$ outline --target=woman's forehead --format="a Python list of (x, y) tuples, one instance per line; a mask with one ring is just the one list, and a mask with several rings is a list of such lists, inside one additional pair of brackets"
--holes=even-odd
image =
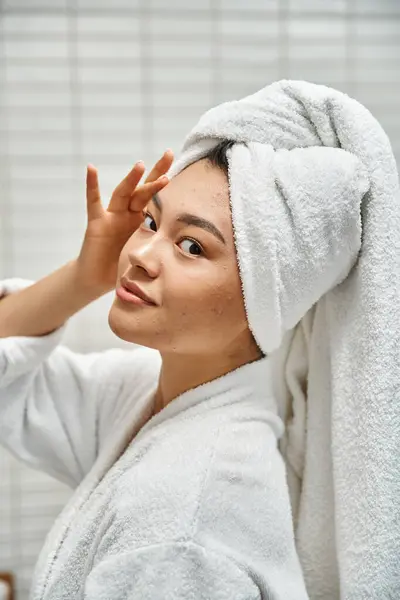
[(192, 164), (171, 179), (167, 186), (158, 194), (164, 203), (171, 204), (171, 208), (175, 208), (182, 207), (209, 211), (219, 209), (224, 210), (229, 209), (229, 188), (226, 175), (219, 169), (210, 165), (208, 161), (203, 159)]

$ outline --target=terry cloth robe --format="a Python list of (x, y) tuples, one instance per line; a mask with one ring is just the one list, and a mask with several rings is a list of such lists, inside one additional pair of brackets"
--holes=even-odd
[[(277, 445), (284, 428), (269, 387), (267, 358), (249, 363), (224, 376), (183, 393), (150, 419), (162, 359), (157, 351), (139, 346), (131, 350), (117, 348), (89, 354), (77, 354), (61, 344), (64, 326), (47, 335), (38, 337), (12, 337), (0, 339), (0, 442), (27, 465), (48, 473), (76, 490), (49, 533), (37, 565), (30, 600), (306, 600), (308, 596), (296, 550), (285, 466)], [(32, 283), (18, 278), (0, 281), (0, 297)]]

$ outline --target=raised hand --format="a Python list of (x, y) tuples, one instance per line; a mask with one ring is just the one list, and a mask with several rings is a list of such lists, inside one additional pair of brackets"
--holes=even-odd
[(94, 166), (88, 164), (86, 182), (87, 212), (88, 223), (81, 250), (77, 261), (81, 278), (86, 284), (105, 292), (110, 291), (116, 284), (119, 257), (122, 249), (130, 237), (143, 221), (143, 210), (153, 195), (167, 185), (169, 181), (165, 173), (169, 170), (174, 158), (172, 150), (168, 149), (157, 162), (146, 179), (144, 185), (138, 186), (146, 167), (142, 161), (138, 162), (114, 190), (107, 209), (103, 207), (100, 194), (97, 171)]

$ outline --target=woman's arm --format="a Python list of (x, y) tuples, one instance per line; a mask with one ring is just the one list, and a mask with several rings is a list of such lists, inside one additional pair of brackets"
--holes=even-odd
[(117, 282), (119, 256), (124, 245), (140, 225), (143, 219), (143, 209), (153, 195), (167, 185), (168, 179), (164, 174), (169, 168), (173, 159), (173, 151), (167, 150), (155, 165), (143, 185), (138, 186), (145, 169), (143, 162), (137, 163), (115, 189), (106, 210), (102, 205), (96, 168), (90, 165), (87, 170), (86, 190), (87, 226), (79, 256), (31, 286), (5, 298), (0, 303), (0, 338), (15, 336), (40, 336), (48, 334), (61, 326), (73, 315), (88, 304), (113, 289)]
[(69, 318), (90, 303), (106, 293), (107, 289), (87, 286), (82, 279), (76, 260), (72, 260), (49, 275), (30, 285), (11, 294), (7, 294), (7, 290), (0, 290), (0, 338), (15, 336), (43, 336), (62, 326)]
[[(127, 351), (116, 349), (84, 355), (72, 351), (60, 345), (66, 321), (79, 310), (114, 287), (117, 282), (119, 256), (123, 246), (143, 220), (143, 209), (154, 193), (165, 187), (169, 179), (163, 175), (172, 163), (173, 155), (169, 150), (154, 166), (144, 185), (138, 186), (144, 171), (144, 163), (137, 163), (114, 191), (107, 209), (102, 206), (96, 169), (88, 166), (86, 188), (88, 223), (82, 247), (78, 257), (36, 283), (27, 280), (7, 279), (0, 282), (0, 368), (0, 443), (28, 465), (44, 471), (74, 486), (87, 474), (96, 459), (101, 443), (113, 426), (116, 417), (140, 397), (158, 375), (159, 354), (153, 352), (148, 360), (148, 353)], [(149, 379), (145, 377), (149, 364)]]
[[(152, 386), (157, 376), (160, 360), (159, 353), (146, 348), (135, 347), (131, 350), (116, 348), (86, 354), (74, 352), (61, 344), (65, 324), (47, 335), (37, 336), (13, 336), (0, 338), (0, 443), (19, 459), (29, 466), (45, 472), (75, 488), (92, 466), (104, 441), (113, 429), (117, 420)], [(33, 287), (31, 281), (15, 278), (0, 281), (0, 293), (12, 295)]]

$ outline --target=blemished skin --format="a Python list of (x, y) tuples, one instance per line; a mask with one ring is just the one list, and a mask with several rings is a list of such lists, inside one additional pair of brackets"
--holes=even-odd
[[(229, 201), (228, 177), (204, 158), (189, 166), (173, 178), (157, 195), (159, 202), (151, 200), (144, 209), (145, 217), (141, 225), (129, 239), (121, 252), (118, 267), (118, 283), (123, 275), (138, 284), (158, 305), (140, 306), (124, 302), (116, 296), (110, 309), (108, 320), (111, 330), (121, 339), (158, 350), (163, 358), (156, 403), (156, 412), (182, 393), (261, 357), (261, 353), (249, 329), (247, 322), (235, 249)], [(225, 242), (208, 230), (178, 221), (181, 213), (189, 213), (212, 223), (220, 231)]]

